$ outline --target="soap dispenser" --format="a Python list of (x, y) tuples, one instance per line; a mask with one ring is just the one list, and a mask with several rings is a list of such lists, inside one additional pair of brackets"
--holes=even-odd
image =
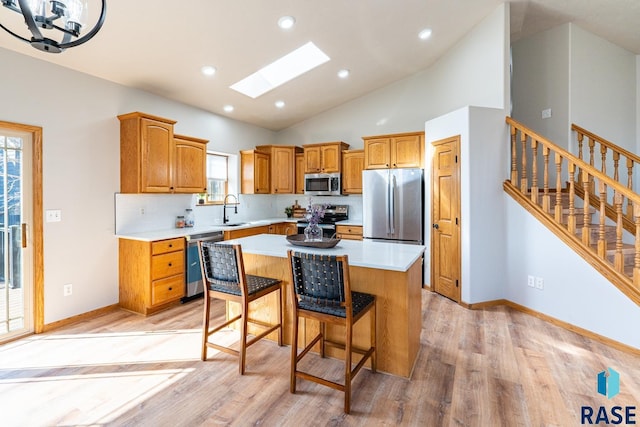
[(185, 219), (185, 227), (194, 227), (194, 218), (192, 209), (188, 208), (187, 210), (186, 208)]

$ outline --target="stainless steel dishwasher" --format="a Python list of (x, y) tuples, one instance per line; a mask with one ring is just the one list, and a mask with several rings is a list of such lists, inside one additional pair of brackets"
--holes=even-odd
[(183, 303), (203, 296), (204, 292), (204, 283), (202, 277), (197, 244), (201, 241), (206, 242), (218, 242), (223, 240), (223, 231), (216, 231), (191, 235), (187, 243), (186, 258), (186, 284), (185, 295), (181, 300)]

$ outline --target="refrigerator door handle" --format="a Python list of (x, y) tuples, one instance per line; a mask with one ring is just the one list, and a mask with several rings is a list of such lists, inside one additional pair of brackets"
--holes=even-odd
[(392, 173), (390, 183), (390, 233), (395, 235), (395, 198), (396, 180), (396, 176)]

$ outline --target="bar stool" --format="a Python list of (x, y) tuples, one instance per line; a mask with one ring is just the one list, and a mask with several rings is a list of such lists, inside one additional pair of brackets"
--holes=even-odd
[[(216, 243), (198, 242), (202, 275), (206, 285), (206, 292), (204, 300), (204, 313), (201, 358), (204, 362), (207, 358), (207, 351), (209, 347), (231, 354), (239, 356), (239, 371), (241, 375), (245, 373), (246, 349), (253, 344), (273, 331), (278, 330), (278, 345), (282, 346), (282, 299), (281, 280), (245, 274), (241, 246)], [(270, 324), (257, 320), (249, 319), (248, 314), (249, 303), (278, 290), (279, 299), (277, 314), (277, 324)], [(239, 314), (210, 329), (210, 315), (211, 297), (239, 303), (241, 310)], [(237, 320), (241, 320), (241, 332), (240, 350), (236, 350), (230, 347), (214, 343), (208, 339), (214, 334)], [(261, 333), (248, 340), (248, 322), (264, 329)]]
[[(289, 249), (288, 254), (291, 276), (293, 309), (291, 366), (290, 379), (290, 393), (296, 393), (296, 379), (300, 378), (318, 383), (344, 392), (344, 411), (347, 415), (350, 411), (351, 383), (366, 361), (370, 358), (372, 371), (376, 373), (375, 338), (376, 334), (375, 323), (376, 303), (374, 295), (351, 291), (347, 255), (331, 256), (293, 251)], [(320, 356), (324, 358), (326, 345), (345, 349), (345, 362), (344, 385), (298, 370), (298, 364), (318, 341), (320, 345)], [(299, 317), (318, 320), (320, 324), (319, 334), (298, 354), (297, 344), (298, 340), (298, 321)], [(353, 332), (353, 325), (367, 313), (371, 311), (370, 320), (370, 348), (366, 349), (355, 348), (352, 344)], [(327, 323), (345, 326), (345, 335), (344, 344), (327, 340), (325, 329)], [(356, 366), (352, 369), (352, 352), (363, 355)]]

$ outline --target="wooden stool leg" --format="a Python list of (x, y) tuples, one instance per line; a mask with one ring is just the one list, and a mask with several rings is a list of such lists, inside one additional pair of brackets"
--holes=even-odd
[(320, 343), (320, 357), (324, 358), (325, 356), (325, 345), (326, 327), (326, 323), (324, 322), (319, 322), (319, 328), (321, 336)]
[(298, 332), (298, 323), (299, 319), (297, 313), (294, 307), (292, 327), (291, 353), (291, 359), (290, 382), (290, 393), (296, 393), (296, 382), (297, 360), (297, 354)]
[(241, 346), (239, 354), (239, 371), (242, 376), (245, 372), (246, 352), (247, 345), (248, 321), (248, 305), (246, 301), (242, 301), (243, 308), (242, 306), (241, 327)]
[(283, 308), (283, 296), (282, 283), (279, 290), (278, 289), (279, 299), (278, 315), (277, 319), (278, 323), (280, 326), (278, 330), (278, 345), (281, 346), (283, 345), (283, 323), (282, 318), (283, 318), (282, 314)]
[(208, 347), (207, 344), (209, 333), (209, 327), (210, 307), (211, 303), (210, 302), (210, 298), (207, 291), (205, 289), (204, 302), (203, 327), (202, 339), (201, 360), (204, 361), (207, 359), (207, 351)]
[(370, 311), (370, 318), (371, 322), (370, 327), (370, 335), (371, 333), (370, 342), (370, 346), (375, 349), (371, 355), (371, 369), (372, 373), (376, 373), (376, 368), (377, 370), (376, 363), (377, 355), (376, 338), (376, 303), (374, 299), (373, 307)]
[(351, 374), (352, 370), (351, 366), (352, 358), (352, 330), (353, 326), (348, 320), (346, 323), (345, 352), (345, 378), (344, 391), (345, 395), (344, 400), (344, 412), (348, 415), (350, 412), (351, 384)]

